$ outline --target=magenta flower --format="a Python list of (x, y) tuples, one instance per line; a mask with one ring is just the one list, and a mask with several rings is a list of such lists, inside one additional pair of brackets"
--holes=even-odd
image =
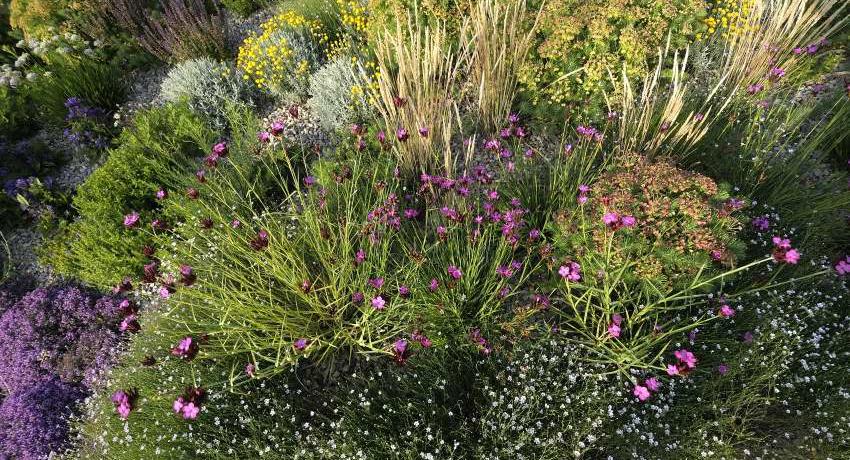
[(420, 127), (418, 131), (421, 137), (426, 138), (428, 137), (429, 133), (429, 132), (428, 128), (424, 127)]
[(372, 306), (375, 310), (381, 311), (385, 309), (386, 307), (386, 302), (380, 295), (374, 298), (373, 298), (371, 302)]
[(746, 344), (750, 344), (753, 342), (754, 338), (754, 334), (750, 331), (746, 331), (742, 336), (742, 342)]
[(116, 410), (122, 420), (126, 420), (129, 416), (134, 407), (137, 394), (136, 390), (122, 390), (120, 389), (113, 393), (111, 399), (116, 408)]
[(355, 254), (354, 261), (353, 261), (355, 266), (358, 266), (362, 264), (366, 259), (366, 254), (362, 249), (358, 249), (356, 253)]
[(625, 215), (627, 216), (622, 216), (620, 219), (620, 224), (624, 227), (629, 228), (627, 227), (632, 227), (636, 225), (636, 221), (635, 217), (630, 215)]
[(436, 279), (432, 279), (429, 284), (429, 290), (432, 292), (436, 292), (439, 287), (439, 283)]
[(605, 225), (611, 227), (616, 226), (619, 222), (619, 217), (617, 213), (613, 212), (606, 212), (603, 216), (602, 220)]
[(405, 209), (404, 212), (404, 217), (408, 219), (414, 219), (419, 216), (419, 211), (416, 209)]
[(800, 253), (795, 249), (789, 249), (785, 254), (785, 262), (789, 264), (797, 264), (800, 258)]
[(175, 413), (182, 416), (186, 420), (195, 420), (199, 414), (201, 405), (206, 395), (205, 389), (191, 387), (187, 389), (186, 392), (175, 400), (172, 407)]
[(230, 226), (235, 229), (240, 227), (241, 226), (241, 222), (237, 219), (235, 219), (231, 221)]
[(384, 279), (381, 277), (377, 277), (379, 278), (370, 279), (368, 282), (371, 287), (377, 290), (379, 290), (383, 287), (384, 283)]
[(197, 343), (192, 336), (187, 336), (180, 340), (177, 346), (173, 347), (171, 350), (172, 355), (179, 357), (188, 361), (192, 360), (197, 354), (199, 350)]
[(402, 366), (409, 356), (410, 352), (407, 340), (403, 339), (398, 339), (393, 345), (392, 352), (397, 363)]
[(693, 353), (685, 349), (680, 349), (674, 352), (674, 356), (679, 360), (685, 365), (687, 369), (694, 369), (697, 363), (697, 359)]
[(362, 303), (365, 299), (365, 297), (363, 293), (358, 291), (352, 294), (351, 299), (353, 303), (358, 304)]
[(184, 264), (180, 264), (179, 270), (181, 277), (181, 283), (187, 286), (191, 286), (195, 282), (197, 278), (191, 266)]
[(726, 364), (721, 363), (718, 367), (717, 369), (719, 374), (722, 375), (728, 374), (729, 368)]
[(160, 188), (156, 193), (155, 195), (157, 200), (163, 200), (167, 198), (168, 196), (168, 192), (164, 188)]
[(268, 247), (269, 243), (269, 233), (265, 230), (260, 230), (257, 234), (257, 236), (250, 241), (250, 245), (253, 249), (257, 251), (262, 250)]
[(212, 152), (214, 155), (221, 156), (223, 157), (227, 155), (229, 151), (228, 145), (227, 143), (222, 141), (216, 144), (212, 147)]
[(379, 143), (383, 145), (386, 141), (386, 133), (382, 130), (383, 131), (379, 131), (376, 135), (376, 137)]
[(406, 286), (401, 284), (398, 288), (398, 293), (402, 298), (406, 298), (409, 297), (410, 293), (410, 289)]
[(406, 129), (402, 128), (398, 128), (396, 132), (396, 136), (399, 141), (404, 142), (409, 138), (409, 135)]
[(735, 310), (728, 305), (726, 304), (725, 304), (720, 307), (719, 312), (720, 316), (724, 317), (725, 318), (729, 318), (735, 315)]
[(492, 351), (492, 347), (488, 341), (484, 338), (478, 328), (475, 328), (470, 331), (470, 338), (473, 343), (476, 344), (480, 352), (486, 356), (490, 355)]
[(657, 378), (653, 377), (652, 377), (645, 380), (644, 384), (649, 390), (653, 392), (657, 392), (660, 386), (660, 383)]
[(840, 259), (835, 265), (834, 268), (836, 272), (839, 276), (850, 274), (850, 256), (846, 256), (844, 259)]
[(255, 375), (256, 366), (252, 363), (248, 363), (245, 368), (245, 373), (248, 377), (253, 378)]
[(668, 364), (667, 367), (667, 374), (670, 376), (675, 376), (680, 374), (679, 371), (679, 367), (674, 364)]
[(774, 247), (772, 255), (775, 261), (779, 263), (796, 264), (798, 263), (801, 255), (797, 250), (792, 248), (789, 239), (785, 239), (777, 236), (773, 236), (772, 240)]
[(573, 282), (577, 282), (581, 280), (581, 268), (579, 264), (575, 262), (571, 262), (560, 266), (558, 272), (560, 276), (568, 281)]
[(648, 389), (644, 386), (636, 384), (633, 390), (633, 394), (641, 401), (644, 401), (650, 397), (650, 393)]
[(199, 194), (198, 190), (192, 187), (188, 187), (186, 192), (187, 196), (191, 199), (198, 199), (199, 195)]
[(599, 133), (597, 129), (593, 127), (589, 126), (579, 125), (576, 129), (577, 133), (582, 136), (588, 139), (592, 139), (598, 135)]
[(778, 67), (775, 67), (770, 70), (769, 74), (769, 78), (774, 81), (776, 81), (780, 79), (786, 75), (786, 71)]
[(119, 331), (124, 332), (136, 333), (140, 331), (140, 325), (136, 314), (129, 314), (123, 318), (119, 326)]
[(760, 83), (748, 85), (747, 92), (750, 95), (754, 95), (760, 92), (764, 89), (764, 85)]
[(285, 129), (284, 123), (280, 121), (276, 121), (271, 124), (270, 129), (271, 134), (275, 136), (280, 136), (284, 131), (284, 127)]
[(214, 153), (212, 153), (204, 158), (204, 164), (208, 167), (212, 169), (217, 167), (218, 165), (220, 156)]
[(293, 344), (293, 347), (295, 350), (300, 352), (305, 350), (309, 344), (309, 341), (305, 338), (300, 338), (296, 340), (295, 340)]
[(619, 338), (619, 337), (621, 333), (621, 327), (617, 324), (613, 322), (611, 323), (610, 323), (607, 329), (609, 334), (612, 338)]
[(303, 181), (304, 185), (309, 188), (315, 185), (316, 181), (315, 177), (309, 175), (305, 177), (304, 176)]
[(462, 277), (462, 273), (457, 267), (452, 265), (447, 268), (447, 272), (454, 280), (458, 280)]
[(258, 133), (257, 137), (259, 142), (264, 143), (269, 143), (271, 140), (272, 136), (270, 132), (266, 131), (262, 131)]
[(133, 228), (138, 226), (140, 218), (140, 215), (134, 211), (129, 214), (124, 216), (123, 223), (126, 228)]
[(201, 170), (196, 171), (195, 175), (198, 182), (201, 183), (205, 183), (206, 181), (206, 171), (203, 169), (199, 169)]

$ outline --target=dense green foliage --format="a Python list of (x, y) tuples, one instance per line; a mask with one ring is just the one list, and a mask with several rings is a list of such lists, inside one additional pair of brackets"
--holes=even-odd
[(110, 151), (107, 161), (81, 185), (72, 203), (80, 218), (66, 225), (47, 247), (43, 256), (60, 273), (78, 278), (94, 286), (106, 289), (112, 288), (126, 276), (140, 273), (144, 259), (142, 248), (151, 238), (142, 231), (126, 229), (122, 223), (124, 215), (132, 210), (148, 216), (157, 208), (155, 194), (172, 173), (189, 170), (193, 158), (201, 156), (215, 134), (183, 105), (151, 110), (138, 114), (132, 127), (125, 130), (117, 140), (117, 147)]

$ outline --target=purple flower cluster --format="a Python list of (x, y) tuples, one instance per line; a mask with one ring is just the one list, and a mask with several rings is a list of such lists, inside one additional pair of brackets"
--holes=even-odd
[(102, 109), (88, 106), (80, 98), (72, 97), (67, 99), (64, 105), (68, 110), (65, 121), (68, 126), (64, 131), (64, 135), (68, 142), (77, 147), (86, 147), (98, 149), (105, 149), (109, 143), (107, 112)]
[(76, 403), (85, 396), (85, 392), (78, 386), (63, 382), (57, 378), (50, 378), (12, 392), (0, 403), (0, 458), (6, 458), (22, 460), (39, 460), (61, 451), (67, 440), (68, 417), (73, 413)]
[(103, 297), (74, 286), (58, 286), (35, 289), (7, 308), (0, 316), (0, 348), (4, 351), (0, 356), (0, 381), (6, 390), (10, 392), (56, 376), (68, 382), (91, 384), (113, 361), (114, 348), (118, 341), (118, 326), (122, 318), (120, 301), (112, 297)]

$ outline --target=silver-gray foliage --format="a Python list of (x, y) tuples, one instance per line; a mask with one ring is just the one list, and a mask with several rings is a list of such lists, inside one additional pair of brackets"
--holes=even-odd
[(228, 104), (239, 103), (253, 105), (253, 90), (249, 82), (242, 79), (231, 66), (206, 58), (199, 58), (185, 61), (180, 63), (170, 70), (160, 87), (160, 96), (164, 101), (173, 102), (185, 100), (193, 111), (207, 119), (214, 128), (221, 129), (226, 126), (226, 116)]
[(369, 116), (370, 109), (365, 91), (359, 91), (356, 96), (351, 89), (357, 86), (364, 86), (366, 80), (363, 70), (352, 64), (350, 58), (343, 56), (330, 62), (313, 74), (310, 78), (310, 93), (311, 97), (308, 102), (311, 111), (318, 119), (322, 127), (329, 132), (335, 131), (347, 127), (353, 123), (362, 121)]

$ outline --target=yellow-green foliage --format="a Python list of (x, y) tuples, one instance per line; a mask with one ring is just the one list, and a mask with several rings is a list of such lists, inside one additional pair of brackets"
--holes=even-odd
[(618, 76), (624, 66), (628, 75), (633, 77), (641, 75), (647, 70), (648, 63), (665, 44), (669, 33), (672, 47), (682, 47), (701, 30), (706, 7), (704, 0), (549, 0), (543, 6), (539, 32), (540, 39), (534, 58), (524, 67), (520, 77), (532, 104), (552, 103), (557, 106), (601, 100), (601, 90), (612, 90), (608, 70)]
[(329, 37), (319, 20), (310, 19), (293, 11), (284, 11), (262, 24), (262, 34), (249, 36), (240, 47), (237, 58), (237, 65), (244, 73), (244, 78), (253, 81), (256, 86), (279, 95), (293, 91), (300, 92), (306, 91), (308, 77), (319, 65), (329, 41)]
[(386, 30), (395, 30), (396, 18), (406, 18), (415, 11), (419, 12), (416, 17), (425, 24), (440, 21), (445, 23), (449, 35), (455, 36), (463, 19), (468, 16), (469, 4), (466, 0), (368, 0), (368, 9), (370, 17), (368, 28), (368, 34), (371, 42)]
[(63, 10), (69, 6), (69, 0), (11, 0), (10, 7), (10, 25), (15, 28), (19, 29), (28, 37), (40, 37), (46, 35), (50, 27), (61, 24), (63, 15)]

